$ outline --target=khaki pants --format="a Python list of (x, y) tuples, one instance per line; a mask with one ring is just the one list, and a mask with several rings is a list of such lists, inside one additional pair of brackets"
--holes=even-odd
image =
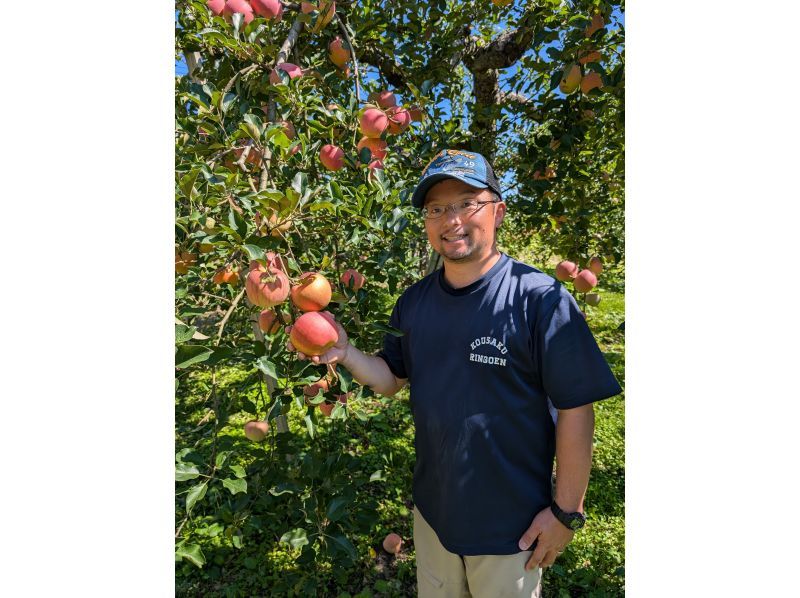
[(419, 598), (497, 598), (501, 597), (530, 598), (539, 598), (541, 591), (541, 568), (526, 571), (524, 567), (531, 555), (531, 550), (509, 555), (498, 555), (462, 556), (449, 552), (441, 545), (435, 532), (427, 523), (415, 506), (413, 536), (416, 555), (418, 594)]

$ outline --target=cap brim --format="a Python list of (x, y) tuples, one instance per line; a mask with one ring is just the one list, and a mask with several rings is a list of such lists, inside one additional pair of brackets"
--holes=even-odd
[(412, 205), (417, 208), (422, 208), (424, 203), (425, 198), (428, 191), (432, 186), (441, 181), (449, 179), (457, 179), (472, 187), (479, 189), (490, 188), (487, 184), (470, 177), (448, 173), (437, 173), (427, 178), (417, 186), (412, 196)]

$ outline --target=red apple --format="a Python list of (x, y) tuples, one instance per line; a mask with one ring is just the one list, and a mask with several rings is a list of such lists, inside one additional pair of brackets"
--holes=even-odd
[(251, 5), (245, 0), (227, 0), (222, 14), (229, 19), (234, 13), (240, 13), (243, 15), (245, 24), (248, 24), (254, 20), (254, 14)]
[(360, 154), (362, 148), (366, 147), (370, 150), (372, 158), (375, 159), (382, 160), (386, 158), (387, 154), (387, 142), (378, 138), (364, 137), (357, 143), (357, 150)]
[(207, 0), (206, 4), (215, 16), (219, 16), (223, 14), (223, 12), (225, 5), (225, 0)]
[(403, 541), (399, 535), (395, 533), (391, 533), (386, 536), (383, 542), (383, 547), (385, 551), (391, 554), (397, 554), (400, 552)]
[(330, 301), (332, 296), (332, 289), (330, 283), (322, 274), (313, 272), (305, 272), (301, 276), (297, 284), (291, 288), (291, 301), (303, 312), (320, 311), (326, 307)]
[(270, 428), (267, 421), (261, 421), (253, 420), (246, 423), (244, 427), (244, 431), (246, 438), (254, 442), (262, 442), (265, 438)]
[(301, 77), (303, 74), (303, 70), (298, 66), (294, 64), (285, 62), (276, 66), (270, 73), (269, 79), (270, 83), (275, 84), (282, 83), (282, 76), (280, 75), (280, 71), (286, 72), (290, 79)]
[(578, 266), (573, 262), (564, 260), (556, 266), (555, 275), (558, 280), (562, 282), (567, 282), (575, 278), (578, 273)]
[(297, 350), (308, 356), (319, 356), (335, 345), (338, 340), (338, 331), (333, 316), (326, 312), (311, 311), (303, 314), (299, 317), (291, 328), (290, 337), (291, 342)]
[(355, 290), (362, 288), (365, 282), (365, 277), (354, 269), (347, 269), (342, 275), (340, 279), (344, 286), (349, 288), (352, 283), (352, 289)]
[(283, 10), (283, 4), (278, 0), (250, 0), (250, 3), (254, 11), (261, 16), (270, 19), (274, 19), (277, 21), (281, 21)]
[(363, 134), (367, 137), (377, 138), (381, 136), (386, 129), (389, 123), (387, 115), (381, 110), (374, 108), (368, 108), (363, 113), (360, 119), (360, 128)]
[(574, 284), (575, 290), (581, 293), (586, 293), (597, 285), (597, 279), (594, 273), (589, 270), (583, 270), (575, 277)]
[(394, 94), (387, 90), (377, 92), (373, 92), (369, 94), (368, 99), (371, 102), (375, 102), (379, 106), (384, 109), (395, 107), (397, 102)]
[(588, 266), (588, 269), (595, 274), (599, 276), (602, 272), (603, 268), (602, 262), (599, 257), (595, 256), (590, 259)]
[(320, 160), (325, 168), (332, 171), (336, 171), (340, 169), (344, 166), (344, 153), (342, 149), (337, 146), (329, 144), (326, 144), (321, 148), (319, 156)]

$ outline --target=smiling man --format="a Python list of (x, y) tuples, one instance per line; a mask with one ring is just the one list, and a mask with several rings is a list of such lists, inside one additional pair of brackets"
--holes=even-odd
[[(341, 326), (339, 343), (324, 355), (311, 358), (317, 363), (341, 363), (358, 382), (377, 392), (391, 397), (408, 382), (415, 429), (416, 462), (413, 479), (414, 537), (419, 597), (539, 597), (542, 569), (550, 566), (584, 523), (583, 502), (590, 475), (594, 419), (592, 403), (621, 392), (572, 295), (552, 277), (497, 250), (496, 235), (506, 211), (499, 184), (488, 161), (478, 153), (451, 149), (440, 152), (424, 171), (411, 201), (422, 212), (429, 243), (443, 258), (443, 267), (409, 287), (398, 299), (388, 323), (404, 333), (403, 337), (386, 334), (383, 349), (372, 357), (353, 347)], [(554, 456), (557, 462), (556, 485), (551, 485)], [(557, 419), (551, 416), (549, 404), (557, 409)]]

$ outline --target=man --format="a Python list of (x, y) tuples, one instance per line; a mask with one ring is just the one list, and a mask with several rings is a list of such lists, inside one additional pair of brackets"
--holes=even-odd
[[(419, 596), (453, 597), (540, 596), (541, 569), (551, 566), (584, 522), (583, 501), (590, 474), (594, 420), (592, 402), (616, 395), (621, 391), (572, 296), (555, 279), (498, 251), (495, 238), (507, 208), (490, 164), (476, 152), (444, 150), (426, 167), (411, 203), (422, 211), (430, 244), (443, 258), (443, 267), (408, 288), (398, 300), (388, 323), (405, 334), (400, 338), (386, 334), (383, 349), (372, 357), (351, 346), (342, 327), (338, 344), (322, 356), (312, 357), (313, 363), (341, 363), (359, 383), (390, 397), (408, 382), (415, 427), (416, 464), (413, 478), (414, 530)], [(552, 478), (553, 454), (558, 458), (554, 493)], [(557, 410), (557, 418), (551, 417), (547, 401)]]

